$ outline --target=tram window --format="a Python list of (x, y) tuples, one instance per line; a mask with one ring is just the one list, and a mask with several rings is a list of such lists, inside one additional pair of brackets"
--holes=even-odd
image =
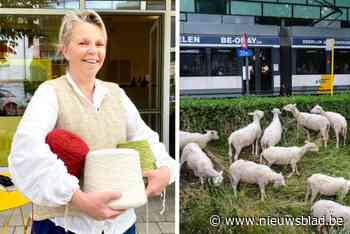
[(211, 75), (214, 76), (221, 76), (236, 75), (240, 75), (239, 65), (239, 61), (235, 56), (234, 49), (212, 49), (211, 64)]
[(207, 76), (208, 74), (208, 68), (206, 50), (203, 48), (195, 48), (191, 49), (185, 48), (187, 49), (181, 49), (180, 52), (180, 75), (183, 76)]
[(334, 73), (337, 74), (350, 74), (350, 49), (335, 49), (335, 53), (334, 58), (335, 56), (334, 64)]
[(324, 74), (325, 72), (325, 66), (326, 62), (325, 60), (324, 49), (297, 49), (296, 52), (296, 74), (298, 75), (313, 74)]

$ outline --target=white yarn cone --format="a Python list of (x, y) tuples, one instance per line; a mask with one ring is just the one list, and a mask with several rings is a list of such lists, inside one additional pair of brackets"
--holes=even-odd
[(114, 191), (119, 192), (122, 194), (121, 198), (113, 201), (109, 203), (109, 207), (116, 209), (137, 208), (147, 203), (147, 198), (143, 181), (140, 161), (138, 152), (131, 149), (105, 149), (103, 150), (98, 150), (90, 152), (87, 156), (85, 164), (84, 179), (84, 183), (83, 190), (86, 192), (91, 192)]

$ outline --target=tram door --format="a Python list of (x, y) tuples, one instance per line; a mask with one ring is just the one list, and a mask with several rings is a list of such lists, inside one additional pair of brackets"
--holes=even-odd
[(250, 85), (251, 93), (260, 94), (269, 94), (273, 91), (272, 86), (273, 85), (272, 78), (272, 71), (271, 52), (271, 48), (255, 48), (254, 51), (254, 55), (251, 60), (253, 71), (251, 75)]

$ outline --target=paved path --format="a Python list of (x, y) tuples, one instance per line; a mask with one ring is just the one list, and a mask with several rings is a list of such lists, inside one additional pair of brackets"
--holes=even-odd
[[(149, 234), (171, 234), (175, 233), (175, 216), (174, 218), (175, 210), (175, 200), (174, 196), (175, 192), (175, 188), (174, 184), (169, 186), (167, 190), (166, 203), (166, 210), (164, 214), (160, 215), (159, 213), (161, 209), (161, 202), (159, 197), (149, 199), (148, 208), (148, 213), (149, 219), (148, 226)], [(137, 217), (138, 217), (136, 227), (137, 225), (137, 234), (146, 234), (146, 221), (147, 217), (146, 206), (136, 209)], [(10, 224), (9, 234), (23, 234), (24, 231), (19, 210), (15, 210), (14, 216)], [(0, 227), (1, 229), (6, 218), (10, 213), (9, 211), (0, 213)], [(27, 218), (31, 213), (31, 205), (26, 205), (23, 210)], [(0, 173), (7, 170), (7, 168), (0, 168)]]

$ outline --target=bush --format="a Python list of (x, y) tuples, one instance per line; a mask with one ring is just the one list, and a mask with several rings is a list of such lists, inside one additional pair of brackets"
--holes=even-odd
[[(350, 119), (350, 93), (332, 96), (302, 96), (280, 97), (246, 97), (235, 99), (189, 99), (185, 98), (181, 100), (180, 107), (180, 129), (187, 131), (195, 131), (202, 132), (206, 129), (218, 130), (220, 137), (220, 139), (227, 138), (230, 134), (233, 131), (252, 122), (252, 117), (247, 114), (259, 108), (266, 113), (262, 121), (262, 126), (266, 126), (272, 118), (272, 114), (270, 111), (274, 108), (278, 108), (282, 109), (285, 105), (292, 103), (296, 103), (299, 110), (302, 111), (309, 112), (314, 105), (318, 104), (323, 107), (325, 111), (333, 111), (338, 112)], [(292, 121), (291, 114), (283, 113), (280, 118), (286, 118), (286, 120)]]

